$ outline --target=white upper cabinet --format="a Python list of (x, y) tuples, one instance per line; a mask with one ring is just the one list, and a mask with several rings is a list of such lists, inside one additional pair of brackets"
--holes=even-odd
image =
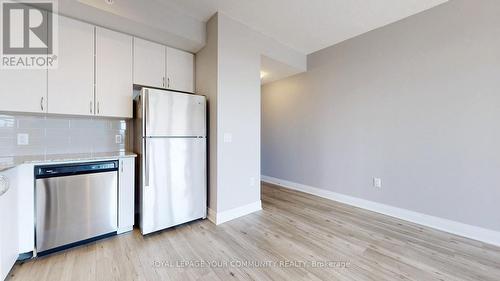
[(47, 69), (0, 69), (0, 111), (15, 112), (40, 113), (47, 113)]
[(194, 55), (190, 53), (168, 47), (166, 47), (166, 68), (167, 86), (166, 88), (179, 91), (188, 92), (194, 92)]
[(134, 38), (134, 72), (133, 76), (134, 84), (161, 88), (165, 87), (165, 46), (138, 38)]
[(96, 26), (96, 115), (100, 116), (129, 118), (133, 117), (133, 104), (132, 100), (133, 90), (133, 38), (127, 35), (102, 28)]
[(94, 26), (89, 24), (78, 21), (61, 16), (58, 16), (58, 64), (57, 68), (48, 70), (48, 95), (50, 98), (50, 102), (48, 106), (48, 113), (79, 115), (92, 115), (94, 111)]
[(0, 112), (50, 113), (55, 114), (128, 118), (133, 118), (133, 84), (185, 92), (194, 92), (194, 58), (193, 54), (124, 34), (116, 32), (62, 16), (58, 16), (58, 21), (57, 52), (57, 64), (56, 68), (34, 70), (16, 69), (0, 69)]
[(165, 46), (138, 38), (134, 38), (134, 84), (174, 90), (186, 92), (194, 92), (194, 55), (190, 53)]
[(20, 112), (39, 113), (43, 113), (47, 112), (47, 71), (45, 70), (4, 69), (0, 69), (0, 111)]

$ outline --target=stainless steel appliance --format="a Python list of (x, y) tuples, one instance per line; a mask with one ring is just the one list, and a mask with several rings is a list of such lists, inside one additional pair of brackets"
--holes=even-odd
[(143, 88), (135, 98), (135, 126), (134, 131), (136, 135), (135, 144), (140, 163), (139, 190), (140, 227), (143, 235), (197, 219), (206, 217), (206, 198), (207, 194), (206, 173), (206, 97), (196, 95), (153, 89)]
[(108, 161), (104, 162), (85, 163), (61, 165), (37, 166), (35, 170), (36, 184), (35, 188), (36, 214), (36, 250), (39, 255), (44, 252), (52, 252), (58, 250), (62, 247), (69, 247), (87, 240), (99, 238), (107, 235), (116, 233), (117, 227), (117, 217), (118, 161)]

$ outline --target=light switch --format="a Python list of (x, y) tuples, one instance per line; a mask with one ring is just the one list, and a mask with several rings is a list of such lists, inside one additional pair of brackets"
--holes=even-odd
[(256, 182), (255, 177), (250, 177), (250, 186), (253, 187), (255, 186)]
[(17, 145), (29, 145), (29, 134), (24, 133), (21, 133), (17, 134)]
[(224, 133), (224, 138), (223, 136), (224, 142), (225, 143), (231, 143), (232, 141), (232, 134), (230, 133)]
[(122, 142), (122, 135), (115, 135), (115, 143), (117, 144), (121, 144)]
[(373, 178), (373, 186), (377, 188), (381, 188), (382, 186), (382, 182), (381, 178)]

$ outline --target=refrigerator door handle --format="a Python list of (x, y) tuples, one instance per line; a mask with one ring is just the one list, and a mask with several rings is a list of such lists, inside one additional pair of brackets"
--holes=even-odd
[(148, 125), (147, 125), (149, 121), (147, 117), (149, 113), (149, 93), (148, 89), (144, 89), (143, 102), (144, 111), (143, 114), (143, 124), (144, 136), (147, 138), (144, 138), (144, 170), (144, 181), (145, 179), (144, 187), (149, 187), (149, 169), (148, 152), (147, 137)]
[(144, 89), (144, 93), (142, 103), (143, 101), (143, 109), (144, 107), (143, 116), (143, 131), (144, 129), (143, 135), (146, 136), (147, 136), (148, 128), (147, 129), (149, 121), (148, 119), (149, 109), (149, 93), (148, 89)]
[(148, 142), (144, 141), (144, 150), (145, 152), (143, 156), (144, 162), (144, 176), (145, 180), (144, 187), (149, 187), (150, 183), (149, 182), (149, 162), (147, 158), (148, 153), (147, 148), (147, 143)]

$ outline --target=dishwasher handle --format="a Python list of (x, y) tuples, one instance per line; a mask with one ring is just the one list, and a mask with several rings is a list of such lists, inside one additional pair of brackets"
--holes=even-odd
[(35, 178), (44, 178), (85, 174), (98, 173), (112, 171), (118, 171), (118, 161), (106, 161), (102, 162), (82, 163), (65, 164), (61, 165), (37, 166), (35, 169)]

